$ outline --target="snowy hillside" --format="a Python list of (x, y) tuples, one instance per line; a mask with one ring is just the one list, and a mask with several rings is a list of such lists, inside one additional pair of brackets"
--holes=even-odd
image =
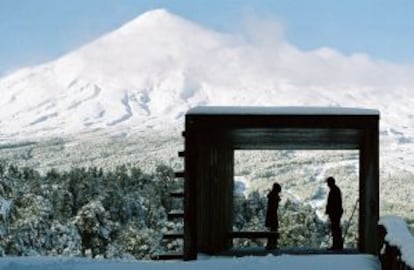
[(116, 30), (52, 62), (24, 69), (0, 80), (0, 90), (2, 97), (0, 104), (0, 140), (4, 142), (19, 139), (51, 137), (103, 130), (105, 133), (128, 134), (156, 129), (168, 130), (172, 127), (175, 133), (182, 128), (183, 114), (190, 108), (197, 105), (339, 106), (377, 108), (382, 112), (382, 144), (393, 147), (387, 156), (396, 151), (404, 151), (403, 160), (414, 154), (408, 150), (414, 141), (414, 115), (409, 111), (414, 100), (413, 91), (414, 79), (411, 75), (414, 69), (373, 60), (362, 54), (347, 56), (328, 48), (322, 48), (312, 51), (303, 51), (288, 43), (271, 26), (259, 22), (251, 28), (255, 30), (242, 35), (215, 32), (169, 13), (165, 10), (155, 10), (146, 13)]

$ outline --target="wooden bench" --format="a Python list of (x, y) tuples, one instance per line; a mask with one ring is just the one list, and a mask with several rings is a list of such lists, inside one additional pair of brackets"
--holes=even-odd
[[(259, 238), (265, 238), (274, 237), (279, 238), (279, 233), (275, 231), (238, 231), (234, 232), (229, 232), (229, 237), (233, 239), (236, 238), (248, 238), (252, 239)], [(170, 233), (165, 233), (163, 236), (164, 239), (174, 239), (183, 238), (184, 234), (181, 232), (168, 232)]]

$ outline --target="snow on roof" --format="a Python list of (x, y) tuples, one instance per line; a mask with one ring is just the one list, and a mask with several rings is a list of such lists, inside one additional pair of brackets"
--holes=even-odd
[(384, 226), (386, 228), (387, 232), (385, 239), (390, 245), (397, 247), (400, 249), (403, 261), (408, 265), (414, 269), (414, 238), (408, 229), (406, 222), (402, 219), (398, 217), (394, 216), (385, 216), (380, 218), (379, 224)]
[(222, 258), (210, 257), (200, 258), (199, 260), (187, 262), (179, 261), (135, 261), (96, 259), (61, 257), (2, 257), (0, 261), (0, 269), (12, 269), (17, 270), (28, 269), (35, 270), (39, 269), (84, 270), (111, 270), (115, 269), (132, 270), (140, 269), (151, 270), (184, 270), (188, 269), (203, 270), (217, 269), (248, 270), (263, 270), (278, 269), (301, 270), (305, 269), (312, 270), (323, 270), (330, 269), (334, 266), (335, 270), (380, 270), (380, 265), (378, 259), (371, 255), (316, 255), (296, 256), (290, 255), (274, 256), (270, 255), (265, 257)]
[(243, 106), (245, 107), (237, 106), (199, 106), (189, 110), (186, 115), (257, 115), (341, 115), (360, 116), (378, 116), (379, 118), (380, 112), (375, 109), (353, 108), (341, 107), (271, 107), (267, 107)]

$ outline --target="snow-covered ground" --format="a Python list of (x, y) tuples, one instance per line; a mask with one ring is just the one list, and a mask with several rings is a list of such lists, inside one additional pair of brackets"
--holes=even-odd
[(323, 270), (335, 268), (335, 270), (380, 270), (379, 262), (375, 257), (368, 255), (318, 255), (296, 256), (289, 255), (275, 256), (270, 255), (265, 257), (222, 258), (202, 258), (197, 261), (186, 262), (180, 261), (127, 261), (105, 260), (97, 260), (74, 258), (48, 257), (24, 257), (14, 258), (6, 257), (0, 259), (0, 269), (5, 270), (53, 270), (57, 269), (62, 270), (133, 270), (139, 269), (152, 270), (184, 270), (188, 269), (205, 270), (217, 269), (248, 270), (266, 270), (270, 269), (293, 270)]

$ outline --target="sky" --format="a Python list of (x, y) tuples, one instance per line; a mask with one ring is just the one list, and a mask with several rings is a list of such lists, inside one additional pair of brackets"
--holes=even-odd
[(303, 50), (310, 50), (322, 47), (330, 47), (346, 55), (364, 53), (373, 58), (403, 65), (414, 65), (414, 15), (414, 1), (410, 0), (349, 0), (345, 1), (301, 0), (290, 1), (284, 0), (200, 0), (196, 1), (180, 0), (49, 0), (0, 0), (0, 76), (4, 76), (22, 67), (39, 64), (52, 60), (89, 42), (117, 28), (148, 10), (162, 8), (211, 29), (223, 32), (238, 32), (243, 26), (243, 22), (250, 17), (275, 19), (281, 26), (284, 38), (290, 43)]

